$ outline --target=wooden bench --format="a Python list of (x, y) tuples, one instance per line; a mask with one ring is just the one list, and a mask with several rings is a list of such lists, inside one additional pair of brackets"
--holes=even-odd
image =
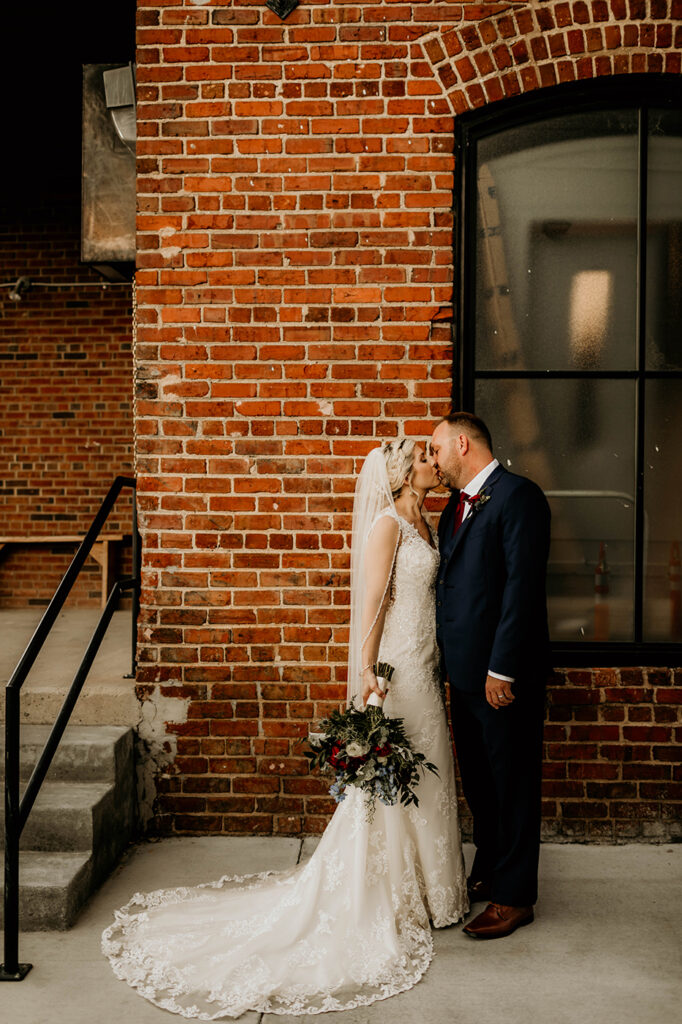
[[(101, 593), (101, 608), (104, 608), (115, 578), (117, 545), (123, 540), (131, 536), (129, 533), (113, 533), (100, 535), (88, 554), (95, 559), (102, 568)], [(0, 554), (7, 545), (14, 544), (46, 544), (81, 543), (85, 535), (32, 535), (0, 536)]]

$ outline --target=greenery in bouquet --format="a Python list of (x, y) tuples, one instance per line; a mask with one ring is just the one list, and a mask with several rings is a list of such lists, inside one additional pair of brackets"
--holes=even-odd
[[(313, 749), (305, 752), (313, 767), (335, 772), (335, 780), (329, 790), (337, 802), (344, 801), (348, 786), (353, 786), (365, 792), (368, 818), (372, 820), (376, 798), (386, 805), (394, 805), (399, 801), (405, 805), (419, 803), (415, 789), (424, 770), (438, 774), (437, 766), (427, 761), (423, 754), (413, 750), (404, 730), (403, 719), (386, 716), (381, 707), (369, 705), (359, 709), (354, 702), (344, 711), (336, 710), (320, 723), (320, 732), (310, 734), (309, 741)], [(389, 672), (378, 672), (390, 666), (375, 666), (376, 673), (390, 679)]]

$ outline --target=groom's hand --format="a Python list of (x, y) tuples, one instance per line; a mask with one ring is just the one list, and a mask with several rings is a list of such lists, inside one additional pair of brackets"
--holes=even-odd
[(507, 706), (514, 700), (514, 695), (512, 692), (510, 683), (490, 675), (488, 675), (486, 681), (485, 690), (486, 698), (489, 704), (495, 708), (499, 708)]

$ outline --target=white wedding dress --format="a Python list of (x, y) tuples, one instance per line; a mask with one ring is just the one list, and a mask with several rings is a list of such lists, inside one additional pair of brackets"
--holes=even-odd
[(412, 746), (438, 766), (439, 776), (424, 772), (417, 788), (419, 807), (386, 806), (377, 801), (373, 823), (367, 822), (363, 793), (353, 788), (337, 807), (311, 859), (291, 869), (237, 877), (226, 876), (197, 886), (136, 893), (102, 935), (102, 948), (117, 975), (154, 1004), (188, 1018), (211, 1020), (238, 1016), (250, 1009), (266, 1013), (298, 1015), (363, 1006), (409, 989), (417, 983), (429, 965), (433, 949), (430, 923), (440, 928), (459, 921), (469, 909), (459, 827), (453, 757), (441, 692), (435, 629), (435, 575), (440, 561), (432, 529), (433, 548), (393, 509), (384, 510), (399, 522), (400, 533), (379, 657), (396, 668), (384, 706), (387, 715), (402, 717)]

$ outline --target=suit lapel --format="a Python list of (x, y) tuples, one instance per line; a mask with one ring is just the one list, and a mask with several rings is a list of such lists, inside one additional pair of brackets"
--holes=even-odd
[[(476, 512), (471, 512), (463, 522), (455, 535), (454, 540), (449, 552), (446, 557), (446, 568), (461, 545), (470, 527), (473, 520), (479, 515), (485, 514), (486, 505), (485, 504)], [(498, 465), (485, 482), (481, 489), (482, 491), (491, 490), (506, 471), (503, 466)], [(450, 517), (444, 527), (451, 529), (452, 517)]]

